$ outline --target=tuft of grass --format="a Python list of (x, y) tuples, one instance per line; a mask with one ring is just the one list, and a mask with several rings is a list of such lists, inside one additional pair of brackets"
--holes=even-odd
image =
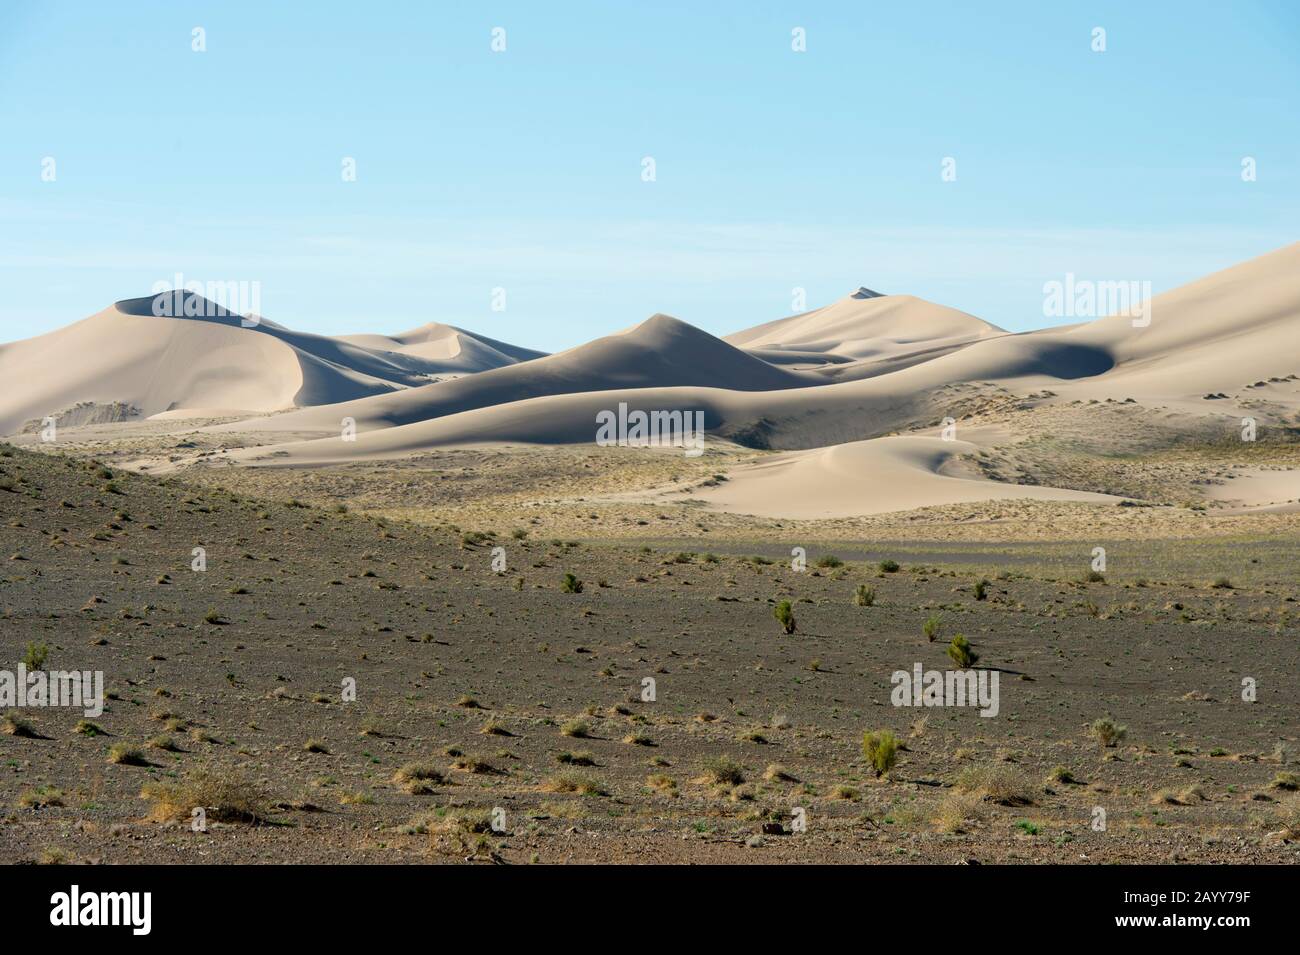
[(118, 743), (109, 748), (107, 761), (111, 764), (134, 766), (149, 766), (148, 761), (143, 751), (138, 748), (125, 743)]
[(947, 648), (947, 656), (961, 669), (969, 669), (979, 658), (967, 638), (960, 634), (955, 634)]
[(434, 787), (446, 783), (443, 774), (430, 764), (424, 763), (408, 763), (399, 768), (392, 777), (392, 781), (402, 787), (407, 794), (420, 795), (431, 793)]
[(864, 607), (870, 607), (874, 605), (876, 597), (875, 589), (865, 584), (859, 584), (855, 590), (853, 602), (855, 606)]
[(1211, 583), (1211, 589), (1235, 589), (1229, 578), (1223, 576), (1219, 576)]
[(182, 780), (172, 783), (152, 782), (145, 784), (141, 791), (141, 797), (152, 802), (150, 817), (157, 822), (189, 821), (195, 808), (203, 808), (209, 820), (227, 823), (240, 823), (254, 825), (264, 821), (266, 814), (266, 799), (261, 791), (238, 774), (225, 770), (218, 772), (200, 769), (187, 774)]
[(819, 558), (816, 562), (816, 567), (824, 569), (833, 569), (843, 566), (844, 562), (835, 555), (826, 555)]
[(556, 793), (576, 793), (588, 796), (605, 796), (609, 795), (607, 788), (595, 778), (588, 776), (571, 773), (566, 773), (546, 779), (542, 785), (544, 791)]
[(565, 572), (561, 584), (561, 592), (568, 594), (579, 594), (583, 592), (583, 582), (573, 574)]
[(1078, 784), (1078, 780), (1066, 766), (1058, 765), (1051, 770), (1048, 776), (1050, 782), (1062, 784)]
[(1108, 715), (1094, 721), (1091, 725), (1089, 731), (1103, 749), (1113, 747), (1127, 735), (1127, 727), (1118, 723)]
[(1023, 775), (1010, 766), (1002, 763), (992, 763), (983, 765), (967, 767), (960, 772), (953, 787), (959, 792), (976, 795), (982, 799), (1005, 806), (1033, 805), (1035, 792)]
[(106, 735), (104, 730), (99, 725), (88, 719), (80, 719), (74, 728), (74, 732), (80, 735), (91, 737)]
[(40, 809), (64, 806), (63, 792), (55, 787), (45, 785), (32, 788), (24, 789), (19, 795), (16, 801), (16, 807), (23, 809)]
[(788, 600), (783, 600), (777, 603), (773, 611), (775, 619), (781, 624), (785, 634), (793, 634), (796, 630), (796, 624), (792, 608), (792, 603)]
[(34, 726), (14, 713), (8, 713), (4, 718), (3, 723), (0, 727), (6, 735), (25, 738), (39, 738)]
[(25, 649), (23, 660), (25, 666), (29, 671), (42, 669), (48, 657), (49, 649), (47, 643), (28, 642)]
[(941, 632), (942, 626), (942, 617), (938, 614), (931, 614), (925, 621), (923, 625), (923, 634), (926, 638), (928, 642), (933, 642), (937, 639)]
[(303, 750), (308, 753), (319, 754), (329, 754), (329, 750), (324, 742), (318, 739), (310, 739), (303, 744)]
[(951, 793), (942, 800), (936, 808), (935, 825), (939, 832), (951, 834), (965, 832), (982, 818), (983, 798), (976, 793)]
[(1279, 772), (1269, 784), (1271, 788), (1294, 792), (1300, 789), (1300, 776), (1294, 773), (1288, 772)]
[(763, 774), (764, 779), (771, 782), (799, 782), (798, 778), (789, 772), (782, 766), (778, 764), (771, 764), (765, 770)]
[(727, 756), (721, 755), (706, 760), (703, 767), (703, 777), (709, 784), (737, 786), (743, 784), (745, 780), (742, 766)]
[(863, 753), (878, 777), (884, 776), (892, 769), (896, 761), (899, 742), (892, 730), (868, 731), (864, 733), (862, 745)]
[(900, 570), (900, 566), (898, 562), (891, 559), (880, 560), (878, 567), (882, 573), (895, 573)]
[(583, 721), (574, 719), (566, 722), (562, 725), (560, 730), (561, 734), (567, 737), (582, 739), (590, 738), (590, 728), (588, 724)]
[(589, 767), (595, 765), (595, 760), (593, 755), (587, 751), (564, 751), (556, 755), (556, 760), (559, 764)]
[(974, 596), (977, 601), (984, 601), (987, 597), (987, 591), (989, 583), (986, 579), (980, 579), (974, 586)]

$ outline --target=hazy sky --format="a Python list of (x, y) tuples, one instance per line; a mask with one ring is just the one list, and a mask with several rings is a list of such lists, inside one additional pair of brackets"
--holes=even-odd
[[(792, 288), (805, 288), (810, 308), (862, 286), (938, 300), (1015, 330), (1044, 325), (1042, 284), (1071, 272), (1082, 278), (1150, 281), (1157, 292), (1297, 240), (1300, 220), (1300, 3), (1144, 3), (608, 2), (500, 3), (38, 2), (0, 1), (0, 341), (40, 334), (172, 279), (259, 282), (263, 315), (298, 329), (328, 333), (396, 331), (435, 319), (551, 351), (633, 324), (660, 310), (719, 334), (791, 313)], [(1257, 181), (1242, 181), (1242, 158), (1255, 159)], [(792, 50), (793, 29), (806, 30), (806, 53)], [(491, 50), (494, 27), (505, 29), (505, 52)], [(1093, 28), (1105, 28), (1105, 52), (1093, 52)], [(505, 311), (492, 310), (492, 289), (505, 288)], [(344, 157), (356, 160), (356, 181), (343, 181)], [(654, 157), (655, 181), (643, 181), (643, 158)], [(203, 28), (206, 52), (192, 50), (194, 28)], [(942, 178), (946, 157), (955, 160), (955, 182)]]

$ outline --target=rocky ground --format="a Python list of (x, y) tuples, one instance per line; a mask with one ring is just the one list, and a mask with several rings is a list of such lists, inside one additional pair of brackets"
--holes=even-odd
[[(930, 514), (814, 525), (720, 517), (683, 502), (614, 500), (630, 486), (710, 479), (726, 459), (597, 458), (588, 451), (456, 450), (404, 465), (311, 472), (192, 467), (162, 479), (125, 471), (111, 455), (5, 449), (0, 452), (0, 649), (8, 669), (45, 651), (44, 668), (102, 670), (109, 696), (102, 716), (33, 706), (10, 713), (2, 736), (0, 847), (9, 861), (193, 862), (696, 861), (757, 862), (1300, 862), (1295, 647), (1300, 618), (1294, 515), (1224, 516), (1185, 507), (967, 506), (969, 520)], [(968, 708), (892, 706), (893, 671), (950, 668), (945, 648), (961, 633), (1001, 682), (997, 717)], [(879, 776), (864, 754), (863, 732), (892, 730), (900, 744), (893, 767)], [(1125, 731), (1104, 747), (1091, 728), (1107, 716)], [(1108, 570), (1089, 579), (1094, 546), (1107, 546)], [(773, 610), (788, 599), (796, 628), (786, 635)], [(193, 806), (207, 807), (206, 832), (191, 831)], [(807, 549), (807, 570), (791, 568), (792, 548)], [(1246, 677), (1257, 687), (1254, 703), (1241, 699)]]

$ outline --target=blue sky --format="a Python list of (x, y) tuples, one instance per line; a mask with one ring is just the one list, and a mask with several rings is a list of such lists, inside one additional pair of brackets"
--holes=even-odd
[[(1015, 330), (1042, 326), (1042, 283), (1065, 276), (1150, 281), (1157, 292), (1297, 240), (1300, 220), (1300, 6), (1292, 2), (1180, 3), (500, 3), (32, 2), (8, 0), (0, 5), (0, 341), (28, 337), (76, 320), (170, 278), (259, 282), (264, 316), (299, 329), (326, 333), (393, 332), (436, 319), (546, 351), (567, 347), (663, 311), (719, 334), (791, 313), (792, 288), (805, 288), (810, 308), (862, 286), (936, 299)], [(1242, 182), (1242, 157), (1257, 161), (1257, 181)], [(490, 50), (492, 28), (505, 28), (506, 52)], [(342, 181), (343, 157), (356, 159), (357, 181)], [(791, 50), (793, 28), (806, 30), (807, 52)], [(1106, 29), (1106, 52), (1091, 50), (1093, 28)], [(205, 29), (206, 52), (192, 51), (192, 28)], [(642, 181), (644, 156), (654, 157), (656, 181)], [(942, 181), (944, 157), (956, 160), (956, 181)], [(506, 310), (492, 310), (492, 289), (506, 289)], [(43, 159), (54, 157), (56, 180), (41, 181)]]

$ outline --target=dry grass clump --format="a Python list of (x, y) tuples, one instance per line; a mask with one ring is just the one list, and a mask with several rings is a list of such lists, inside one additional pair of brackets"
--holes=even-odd
[(1280, 789), (1286, 791), (1295, 791), (1300, 790), (1300, 776), (1294, 773), (1288, 772), (1279, 772), (1269, 784), (1271, 788)]
[(61, 807), (65, 805), (62, 791), (54, 787), (46, 785), (22, 790), (16, 801), (17, 808), (26, 809), (42, 809), (52, 807)]
[(1095, 721), (1089, 728), (1090, 734), (1095, 738), (1103, 749), (1115, 746), (1120, 741), (1126, 737), (1127, 727), (1118, 723), (1111, 716), (1105, 716)]
[(974, 824), (979, 822), (983, 814), (983, 798), (980, 794), (973, 792), (964, 793), (958, 792), (947, 795), (937, 806), (934, 821), (939, 832), (951, 834), (968, 831)]
[(1206, 799), (1203, 789), (1198, 785), (1191, 785), (1177, 792), (1168, 789), (1157, 792), (1151, 799), (1152, 804), (1161, 805), (1177, 805), (1182, 806), (1193, 805)]
[(743, 784), (745, 780), (742, 766), (726, 755), (710, 758), (704, 763), (702, 777), (705, 782), (714, 785), (722, 785), (737, 786)]
[(585, 739), (590, 737), (590, 728), (588, 724), (583, 721), (577, 719), (568, 721), (561, 726), (560, 731), (562, 735), (573, 738)]
[(556, 755), (556, 761), (561, 764), (579, 766), (592, 766), (596, 765), (594, 757), (589, 751), (565, 751)]
[(1300, 841), (1300, 794), (1288, 796), (1277, 804), (1276, 811), (1284, 838), (1288, 841)]
[(1033, 804), (1035, 792), (1023, 775), (1017, 770), (1006, 764), (991, 763), (985, 765), (968, 767), (959, 774), (954, 785), (959, 792), (978, 796), (982, 800), (1006, 806), (1025, 806)]
[(39, 738), (39, 735), (31, 724), (14, 713), (6, 713), (0, 728), (7, 735), (26, 738)]
[(778, 764), (771, 764), (765, 770), (762, 777), (769, 782), (799, 782), (798, 778), (791, 774), (783, 767)]
[(557, 776), (551, 777), (543, 782), (542, 789), (547, 792), (558, 793), (576, 793), (588, 796), (605, 796), (609, 794), (607, 788), (593, 777), (570, 773), (566, 773)]
[(665, 774), (660, 773), (649, 775), (646, 780), (646, 784), (649, 788), (664, 792), (675, 792), (677, 788), (677, 783), (673, 778)]
[(188, 821), (194, 808), (203, 808), (211, 821), (255, 825), (264, 821), (266, 816), (266, 798), (261, 791), (238, 775), (225, 771), (219, 773), (206, 770), (195, 770), (186, 775), (181, 781), (169, 783), (155, 782), (146, 783), (141, 791), (141, 797), (152, 802), (150, 818), (157, 822)]
[(393, 782), (402, 787), (405, 792), (414, 795), (422, 795), (431, 793), (435, 786), (445, 784), (445, 779), (443, 774), (430, 764), (422, 763), (408, 763), (399, 768), (392, 777)]
[(110, 747), (107, 758), (108, 762), (112, 764), (135, 766), (146, 766), (150, 765), (143, 751), (138, 748), (126, 743), (119, 743)]

